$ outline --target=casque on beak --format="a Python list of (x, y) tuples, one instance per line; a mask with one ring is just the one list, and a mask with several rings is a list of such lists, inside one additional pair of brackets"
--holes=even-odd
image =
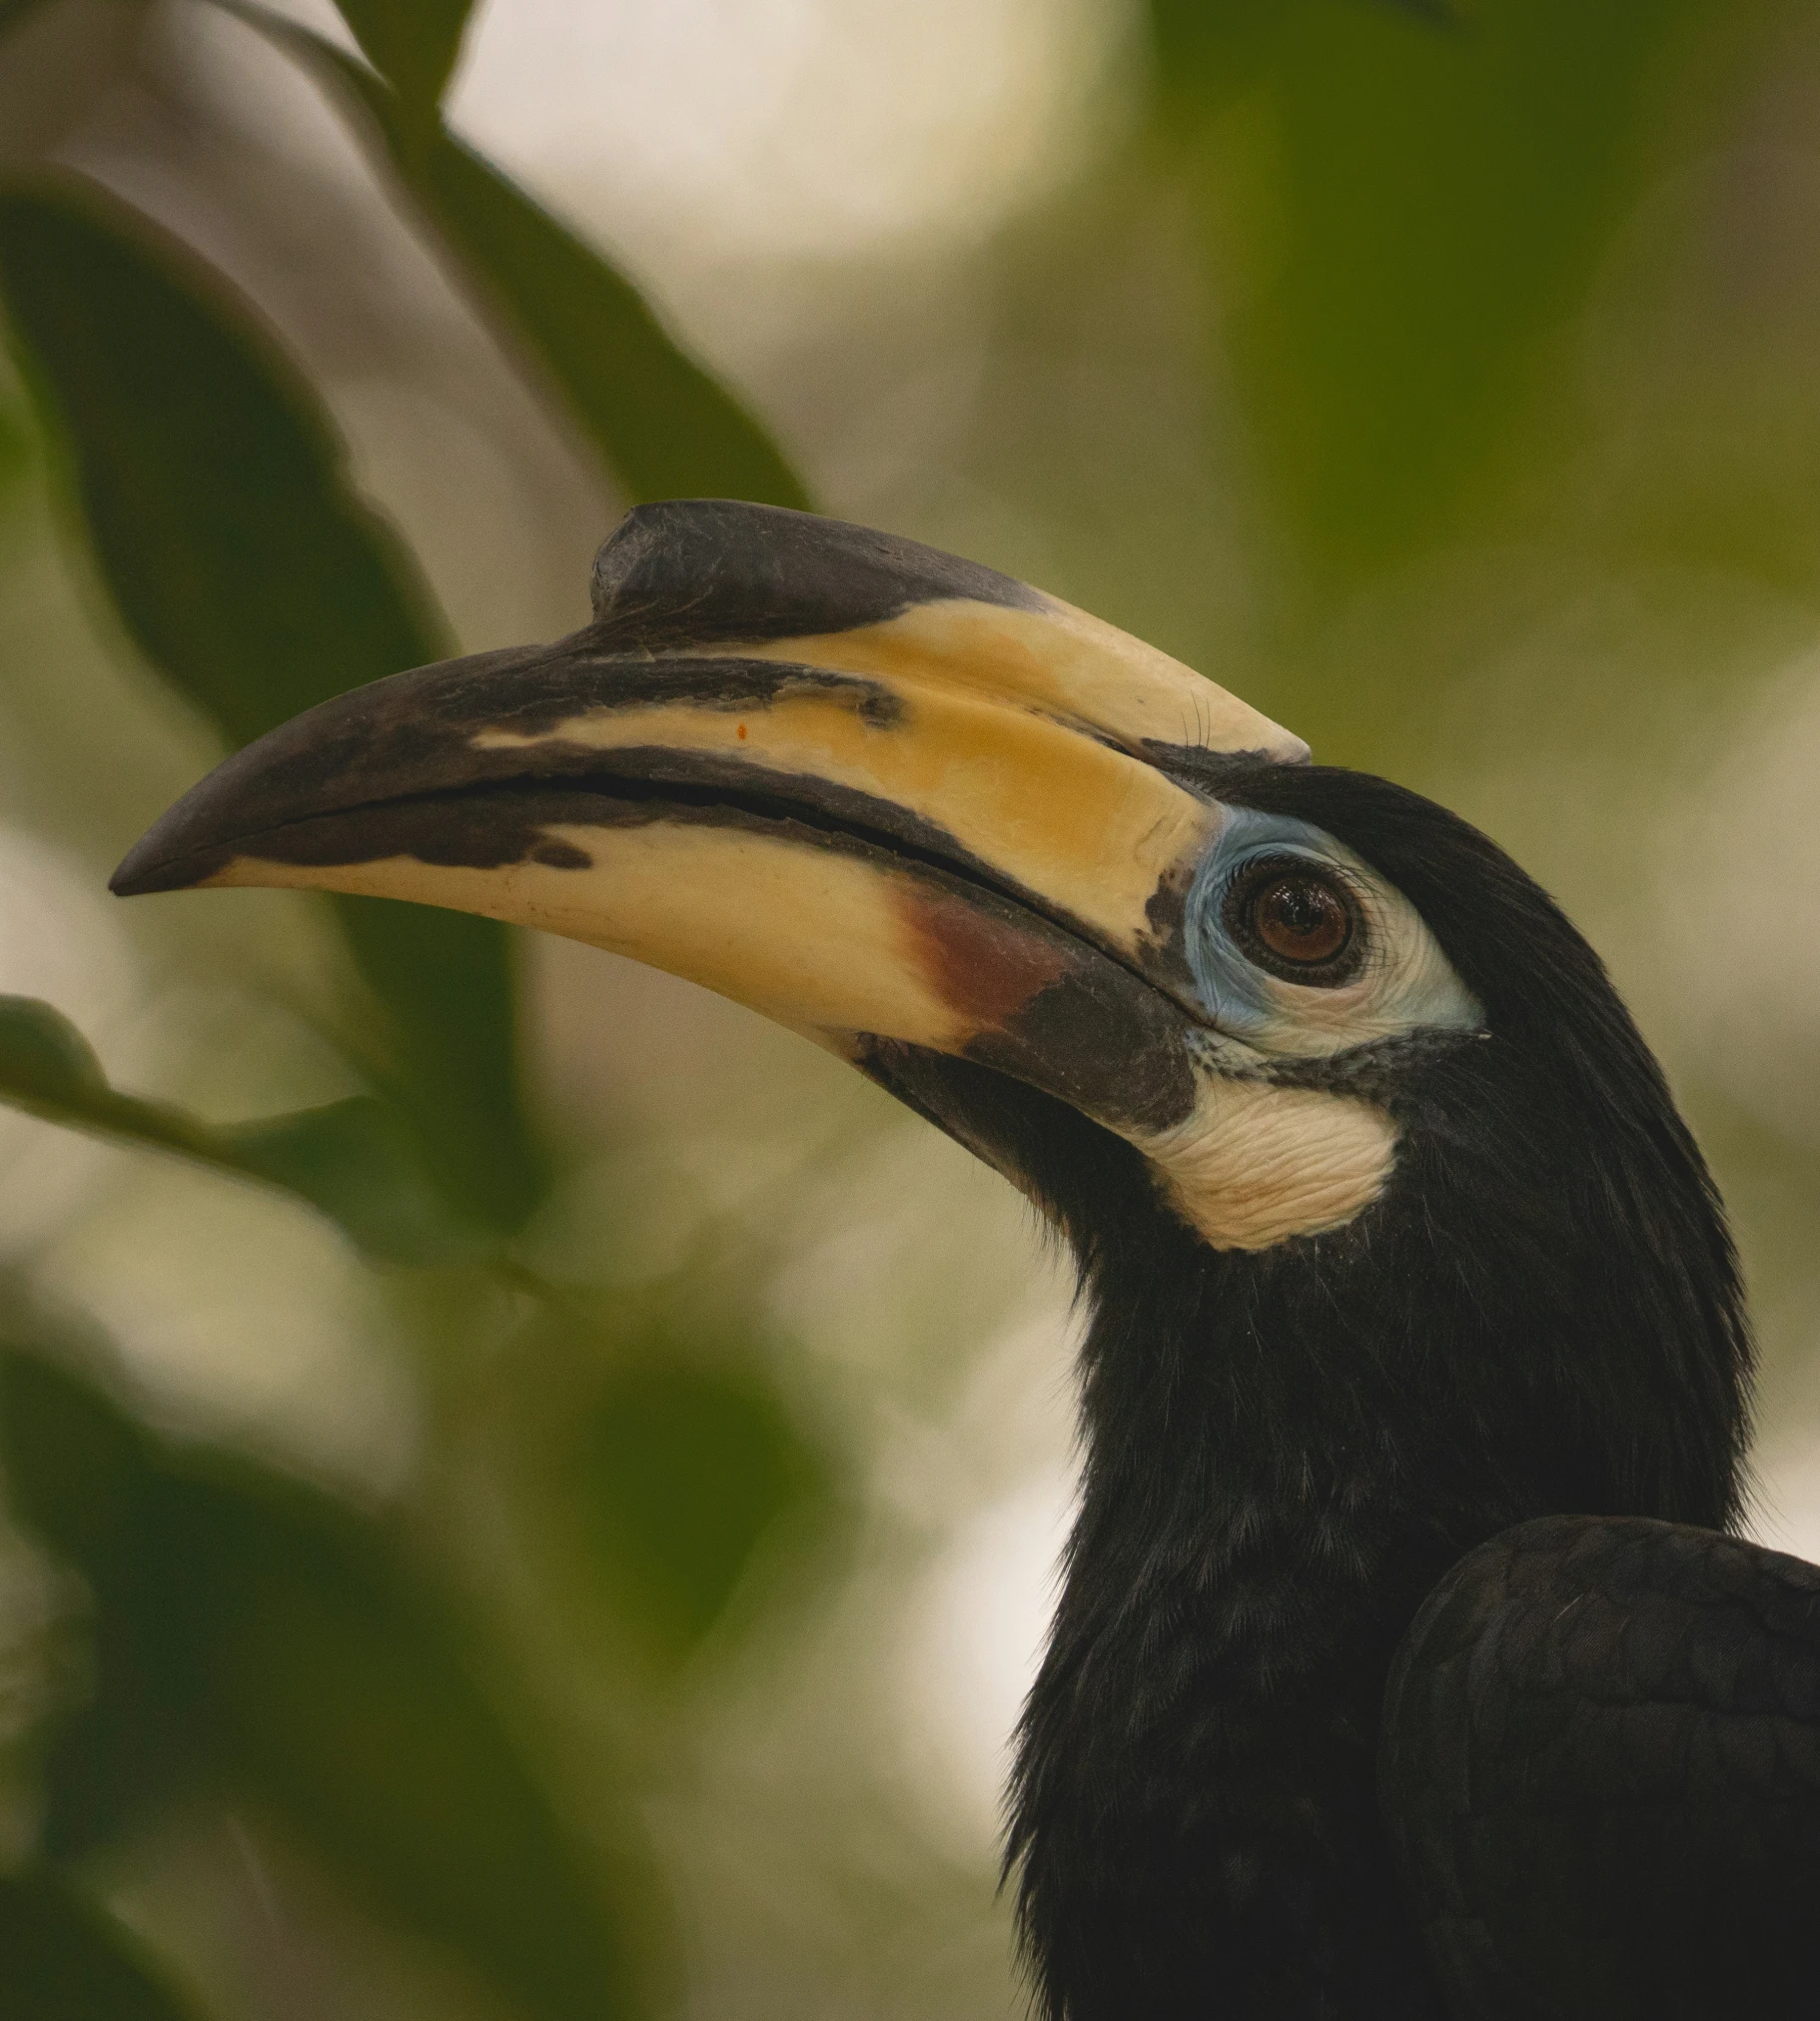
[(1302, 743), (1176, 661), (1022, 583), (908, 541), (779, 508), (688, 501), (636, 508), (600, 551), (593, 623), (556, 644), (481, 654), (391, 676), (308, 711), (226, 761), (176, 804), (127, 855), (112, 883), (123, 896), (202, 885), (300, 886), (418, 900), (543, 928), (668, 969), (743, 1003), (871, 1068), (882, 1048), (914, 1048), (975, 1061), (1038, 1087), (1135, 1142), (1166, 1138), (1196, 1107), (1195, 1042), (1206, 1022), (1184, 954), (1182, 900), (1224, 816), (1155, 762), (1175, 746), (1306, 758)]

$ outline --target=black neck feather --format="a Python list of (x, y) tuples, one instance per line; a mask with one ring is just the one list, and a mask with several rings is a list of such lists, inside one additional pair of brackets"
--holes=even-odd
[(1052, 1100), (966, 1063), (901, 1055), (880, 1078), (1031, 1188), (1075, 1248), (1092, 1317), (1083, 1357), (1084, 1490), (1052, 1640), (1022, 1724), (1007, 1852), (1042, 2010), (1065, 2021), (1411, 2021), (1440, 2011), (1390, 1870), (1372, 1792), (1379, 1700), (1394, 1646), (1430, 1585), (1464, 1551), (1507, 1525), (1544, 1513), (1634, 1514), (1723, 1527), (1735, 1516), (1750, 1360), (1735, 1266), (1715, 1194), (1655, 1065), (1591, 952), (1543, 893), (1477, 832), (1408, 793), (1356, 775), (1221, 763), (1219, 795), (1308, 815), (1355, 848), (1409, 896), (1488, 1015), (1485, 1034), (1418, 1035), (1304, 1068), (1302, 1079), (1377, 1101), (1398, 1125), (1398, 1159), (1385, 1193), (1347, 1228), (1257, 1253), (1213, 1252), (1162, 1205), (1141, 1155)]
[(1255, 1254), (1211, 1252), (1157, 1205), (1141, 1170), (1111, 1181), (1123, 1147), (1068, 1160), (1066, 1187), (1099, 1167), (1094, 1201), (1057, 1202), (1075, 1233), (1093, 1313), (1083, 1364), (1084, 1488), (1052, 1641), (1022, 1729), (1011, 1836), (1025, 1937), (1051, 2014), (1074, 2021), (1201, 2016), (1418, 2016), (1430, 2010), (1427, 1974), (1390, 1876), (1372, 1794), (1379, 1697), (1394, 1646), (1427, 1590), (1462, 1552), (1509, 1524), (1548, 1512), (1644, 1514), (1719, 1526), (1734, 1511), (1742, 1365), (1730, 1264), (1696, 1162), (1647, 1175), (1576, 1165), (1518, 1058), (1495, 1040), (1448, 1040), (1346, 1063), (1355, 1083), (1374, 1072), (1403, 1136), (1387, 1194), (1349, 1229)]

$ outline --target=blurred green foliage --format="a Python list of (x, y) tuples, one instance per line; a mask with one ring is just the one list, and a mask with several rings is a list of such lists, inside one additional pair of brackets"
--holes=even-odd
[(776, 448), (727, 393), (670, 339), (635, 287), (482, 157), (422, 114), (403, 85), (393, 90), (319, 38), (247, 7), (239, 10), (369, 113), (394, 166), (458, 263), (458, 270), (535, 372), (543, 374), (632, 501), (682, 497), (730, 497), (806, 509), (808, 494)]
[(13, 2021), (193, 2021), (193, 2010), (164, 1984), (155, 1964), (143, 1955), (143, 1947), (87, 1895), (49, 1868), (33, 1866), (0, 1878), (0, 1957), (5, 1963), (7, 2011)]
[[(145, 658), (239, 744), (306, 708), (360, 682), (441, 656), (447, 635), (410, 557), (389, 527), (349, 491), (343, 453), (303, 382), (200, 264), (94, 190), (61, 188), (15, 194), (0, 205), (0, 273), (29, 383), (40, 395), (109, 595)], [(396, 1027), (390, 1078), (456, 1201), (507, 1227), (527, 1214), (540, 1188), (539, 1159), (512, 1097), (513, 1027), (504, 930), (485, 920), (346, 897), (337, 904), (358, 963)]]
[[(87, 1584), (92, 1687), (55, 1727), (43, 1755), (42, 1856), (0, 1899), (0, 1980), (50, 2014), (114, 2021), (177, 2011), (73, 1880), (76, 1867), (198, 1787), (230, 1787), (279, 1820), (370, 1913), (448, 1949), (524, 2013), (560, 2020), (646, 2012), (663, 1977), (665, 1911), (635, 1831), (593, 1812), (584, 1843), (551, 1799), (511, 1720), (491, 1703), (455, 1600), (377, 1523), (242, 1458), (171, 1448), (146, 1431), (70, 1349), (26, 1326), (0, 1359), (0, 1442), (17, 1518)], [(142, 658), (235, 744), (344, 689), (446, 651), (446, 630), (408, 549), (350, 487), (343, 448), (304, 378), (220, 275), (99, 189), (63, 175), (0, 194), (0, 294), (61, 488), (112, 606)], [(226, 1127), (113, 1090), (88, 1044), (52, 1005), (0, 1000), (0, 1098), (46, 1118), (276, 1186), (325, 1213), (374, 1259), (427, 1271), (486, 1259), (538, 1202), (547, 1170), (516, 1090), (514, 993), (504, 931), (483, 920), (355, 898), (334, 906), (356, 966), (377, 999), (361, 1061), (374, 1092), (303, 1113)], [(802, 503), (803, 491), (761, 432), (666, 338), (631, 286), (440, 126), (435, 105), (455, 61), (466, 8), (367, 3), (347, 17), (384, 81), (295, 32), (271, 30), (327, 74), (357, 125), (381, 142), (473, 274), (636, 496), (707, 488)], [(665, 1664), (684, 1657), (721, 1615), (763, 1534), (822, 1485), (821, 1466), (756, 1368), (737, 1380), (650, 1364), (603, 1391), (576, 1430), (566, 1468), (607, 1601)]]
[(200, 1164), (280, 1188), (318, 1208), (374, 1259), (420, 1266), (485, 1255), (479, 1233), (456, 1220), (432, 1182), (415, 1141), (394, 1109), (371, 1097), (355, 1097), (306, 1112), (234, 1127), (213, 1127), (173, 1106), (134, 1098), (112, 1089), (91, 1047), (55, 1007), (27, 998), (0, 996), (0, 1099), (53, 1122), (188, 1157)]
[(420, 131), (437, 124), (440, 101), (455, 67), (472, 0), (350, 0), (341, 12), (370, 62), (396, 93), (400, 120), (406, 127)]
[(29, 465), (31, 450), (30, 438), (22, 418), (0, 406), (0, 503), (23, 476)]
[(389, 1551), (386, 1533), (325, 1499), (223, 1455), (183, 1455), (147, 1435), (95, 1388), (15, 1350), (0, 1365), (0, 1412), (7, 1479), (19, 1518), (86, 1578), (95, 1611), (93, 1695), (57, 1732), (49, 1749), (42, 1845), (52, 1859), (76, 1859), (192, 1784), (225, 1778), (273, 1808), (379, 1909), (466, 1956), (532, 2013), (575, 2017), (636, 2011), (630, 1932), (616, 1929), (583, 1858), (462, 1661), (463, 1636)]
[(139, 650), (238, 744), (341, 690), (444, 652), (447, 635), (410, 557), (387, 523), (350, 494), (343, 455), (307, 388), (195, 258), (97, 191), (60, 187), (0, 201), (0, 273), (21, 357), (44, 404), (52, 442), (68, 453), (72, 490), (103, 580)]
[(799, 1432), (777, 1397), (759, 1382), (704, 1371), (667, 1357), (617, 1372), (572, 1424), (556, 1468), (558, 1505), (572, 1512), (583, 1560), (596, 1569), (614, 1612), (640, 1625), (651, 1654), (669, 1665), (688, 1657), (723, 1614), (758, 1546), (784, 1516), (824, 1502), (831, 1489), (823, 1459)]
[(1267, 467), (1320, 564), (1344, 580), (1393, 561), (1457, 522), (1467, 494), (1524, 419), (1524, 381), (1538, 370), (1537, 348), (1576, 304), (1622, 204), (1635, 193), (1650, 90), (1700, 7), (1691, 0), (1485, 0), (1439, 26), (1416, 10), (1330, 0), (1152, 0), (1167, 123), (1182, 148), (1214, 256), (1240, 297), (1230, 336), (1253, 424), (1268, 435)]

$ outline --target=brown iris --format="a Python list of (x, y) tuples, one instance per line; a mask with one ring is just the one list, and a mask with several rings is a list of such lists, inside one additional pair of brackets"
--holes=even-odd
[(1255, 962), (1273, 972), (1298, 982), (1330, 986), (1350, 979), (1358, 965), (1356, 910), (1350, 894), (1338, 877), (1297, 857), (1280, 857), (1254, 862), (1235, 881), (1224, 907), (1228, 929)]

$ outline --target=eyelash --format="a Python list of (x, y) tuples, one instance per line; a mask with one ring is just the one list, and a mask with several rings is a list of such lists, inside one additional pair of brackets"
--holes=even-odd
[[(1231, 941), (1251, 964), (1272, 976), (1302, 987), (1337, 988), (1354, 980), (1364, 965), (1368, 952), (1363, 907), (1349, 881), (1329, 865), (1295, 852), (1278, 850), (1254, 856), (1238, 866), (1226, 885), (1220, 908), (1222, 923)], [(1284, 874), (1296, 874), (1333, 892), (1349, 921), (1348, 939), (1329, 961), (1299, 964), (1277, 955), (1260, 939), (1250, 918), (1251, 902), (1263, 887)]]

